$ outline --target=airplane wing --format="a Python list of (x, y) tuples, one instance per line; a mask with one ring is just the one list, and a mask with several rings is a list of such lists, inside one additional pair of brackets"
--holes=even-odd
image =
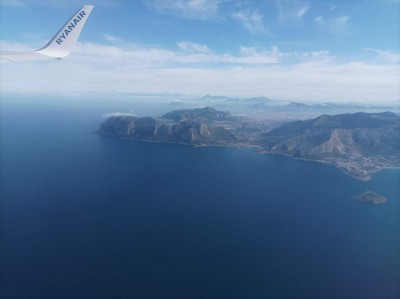
[(9, 62), (26, 61), (39, 60), (53, 58), (60, 59), (67, 56), (72, 50), (75, 45), (87, 19), (89, 16), (94, 6), (92, 5), (84, 5), (81, 9), (76, 12), (68, 21), (46, 45), (38, 50), (27, 52), (0, 52), (0, 62)]

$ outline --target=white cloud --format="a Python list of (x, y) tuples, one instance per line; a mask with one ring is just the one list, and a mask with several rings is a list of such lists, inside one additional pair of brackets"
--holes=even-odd
[(105, 40), (112, 43), (117, 42), (119, 42), (121, 39), (115, 36), (109, 34), (103, 33), (101, 35), (103, 38)]
[(1, 41), (0, 39), (0, 50), (3, 51), (28, 51), (33, 49), (33, 47), (22, 43), (17, 42)]
[(183, 51), (188, 52), (209, 53), (211, 53), (211, 51), (206, 45), (194, 43), (186, 41), (180, 41), (182, 42), (177, 42), (177, 46)]
[(351, 17), (347, 15), (343, 15), (345, 16), (341, 16), (327, 19), (321, 16), (316, 17), (314, 20), (316, 24), (320, 29), (333, 33), (344, 33), (347, 31), (350, 18)]
[(242, 10), (238, 12), (233, 14), (232, 17), (237, 21), (244, 26), (246, 30), (253, 34), (260, 34), (265, 33), (267, 32), (265, 27), (263, 23), (263, 17), (259, 12), (255, 11), (246, 10)]
[[(251, 47), (241, 47), (237, 54), (193, 53), (180, 50), (174, 51), (156, 47), (133, 45), (126, 48), (86, 43), (79, 43), (75, 51), (67, 59), (27, 63), (13, 63), (0, 65), (1, 80), (0, 89), (2, 94), (12, 93), (71, 94), (90, 92), (103, 93), (114, 91), (121, 93), (150, 93), (175, 92), (191, 94), (223, 94), (229, 96), (243, 97), (263, 95), (280, 99), (300, 99), (312, 101), (350, 101), (354, 102), (391, 101), (400, 99), (400, 89), (398, 83), (400, 68), (399, 64), (387, 63), (383, 64), (360, 62), (337, 63), (327, 51), (319, 51), (295, 54), (281, 52), (276, 46), (268, 50)], [(284, 61), (287, 57), (296, 62), (289, 64)]]
[(321, 51), (315, 51), (302, 53), (302, 56), (307, 59), (311, 60), (324, 61), (330, 61), (332, 60), (332, 56), (331, 58), (329, 51), (325, 50)]
[(275, 0), (275, 3), (278, 9), (278, 19), (281, 24), (286, 25), (292, 25), (297, 26), (303, 24), (303, 19), (310, 7), (302, 2), (295, 0)]
[(305, 6), (301, 8), (297, 11), (297, 17), (299, 18), (303, 18), (303, 17), (309, 9), (309, 7), (307, 6)]
[(112, 45), (111, 46), (88, 43), (80, 44), (73, 54), (79, 54), (79, 59), (85, 59), (92, 61), (103, 60), (99, 65), (103, 65), (116, 68), (121, 67), (125, 68), (130, 64), (143, 68), (164, 66), (165, 67), (178, 64), (183, 65), (199, 65), (211, 63), (215, 66), (221, 66), (233, 64), (271, 64), (278, 63), (283, 55), (275, 45), (270, 51), (266, 50), (261, 50), (251, 47), (241, 47), (237, 56), (229, 53), (217, 54), (213, 53), (206, 45), (199, 44), (186, 41), (176, 43), (181, 51), (177, 51), (167, 50), (159, 47), (125, 43), (124, 47)]
[(378, 60), (384, 63), (400, 63), (400, 54), (388, 51), (376, 49), (372, 49), (369, 48), (365, 49), (376, 54)]
[(253, 47), (245, 47), (241, 46), (239, 52), (241, 54), (239, 57), (225, 56), (225, 61), (233, 63), (246, 64), (275, 64), (279, 63), (281, 58), (283, 55), (276, 46), (272, 47), (271, 51), (259, 50)]
[(219, 5), (223, 0), (141, 0), (148, 8), (156, 11), (160, 13), (178, 16), (189, 19), (193, 19), (206, 20), (211, 19), (216, 17), (218, 13)]

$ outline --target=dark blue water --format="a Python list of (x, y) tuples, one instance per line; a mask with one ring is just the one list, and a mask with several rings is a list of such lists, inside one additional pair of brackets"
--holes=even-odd
[[(400, 171), (388, 170), (377, 173), (370, 182), (361, 182), (346, 176), (332, 166), (293, 160), (285, 157), (261, 155), (252, 151), (211, 147), (196, 149), (181, 145), (148, 143), (102, 138), (92, 134), (103, 119), (101, 109), (34, 106), (4, 104), (1, 110), (1, 298), (399, 298), (400, 263), (399, 259)], [(388, 202), (380, 206), (371, 206), (352, 200), (353, 195), (372, 189), (388, 198)]]

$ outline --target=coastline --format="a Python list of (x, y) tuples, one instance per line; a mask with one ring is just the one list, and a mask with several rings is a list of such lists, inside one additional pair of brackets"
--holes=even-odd
[(187, 146), (191, 146), (193, 148), (214, 147), (223, 148), (230, 148), (245, 149), (254, 150), (254, 152), (260, 154), (275, 155), (279, 155), (288, 157), (294, 159), (309, 162), (321, 163), (333, 166), (338, 169), (346, 175), (355, 179), (366, 182), (371, 180), (374, 173), (378, 172), (384, 169), (400, 169), (400, 166), (396, 166), (378, 167), (375, 171), (370, 171), (360, 168), (355, 169), (359, 171), (364, 173), (362, 174), (359, 173), (355, 174), (354, 172), (354, 168), (350, 169), (349, 168), (341, 167), (335, 163), (330, 161), (304, 158), (294, 156), (286, 153), (282, 153), (273, 151), (269, 151), (265, 149), (258, 145), (247, 145), (243, 144), (239, 145), (209, 144), (196, 144), (180, 142), (162, 141), (153, 140), (137, 139), (121, 137), (110, 134), (105, 134), (97, 131), (93, 133), (102, 137), (109, 137), (117, 139), (129, 140), (143, 142), (153, 143), (174, 144), (178, 144)]

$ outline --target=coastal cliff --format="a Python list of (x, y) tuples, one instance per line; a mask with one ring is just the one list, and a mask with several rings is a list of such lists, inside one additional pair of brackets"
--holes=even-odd
[(170, 112), (158, 119), (147, 117), (138, 118), (133, 116), (118, 116), (108, 118), (100, 127), (98, 133), (102, 135), (107, 135), (116, 137), (147, 141), (169, 142), (198, 145), (214, 145), (235, 146), (237, 138), (223, 126), (211, 123), (214, 119), (222, 119), (229, 116), (229, 113), (219, 112), (211, 108), (191, 110), (179, 110)]

